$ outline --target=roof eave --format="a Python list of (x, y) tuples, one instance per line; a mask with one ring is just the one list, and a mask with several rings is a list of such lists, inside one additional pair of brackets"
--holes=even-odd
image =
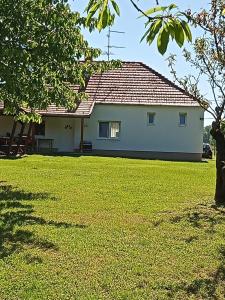
[(98, 105), (125, 105), (142, 106), (165, 106), (182, 107), (202, 107), (197, 103), (152, 103), (154, 102), (148, 103), (140, 103), (136, 102), (136, 104), (134, 101), (130, 102), (125, 102), (127, 103), (121, 102), (114, 102), (116, 101), (109, 102), (111, 101), (103, 102), (104, 101), (100, 102), (96, 101), (95, 104)]

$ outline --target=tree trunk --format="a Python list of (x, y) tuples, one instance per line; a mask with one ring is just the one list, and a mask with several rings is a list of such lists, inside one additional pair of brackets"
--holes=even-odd
[(15, 134), (16, 129), (17, 125), (17, 121), (14, 120), (12, 131), (11, 133), (8, 147), (7, 156), (10, 156), (11, 152), (12, 145)]
[(18, 139), (16, 154), (18, 155), (19, 154), (23, 154), (24, 149), (21, 149), (22, 139), (25, 127), (26, 124), (21, 122), (20, 121), (21, 127), (20, 133)]
[(32, 140), (31, 134), (32, 134), (33, 125), (32, 121), (30, 121), (28, 129), (27, 136), (25, 140), (25, 147), (24, 152), (27, 153), (28, 144), (32, 145), (30, 144), (32, 144), (31, 140)]
[(211, 133), (212, 137), (216, 140), (216, 184), (215, 199), (216, 205), (221, 206), (225, 206), (225, 138), (222, 132), (221, 133), (220, 125), (214, 123), (212, 127)]

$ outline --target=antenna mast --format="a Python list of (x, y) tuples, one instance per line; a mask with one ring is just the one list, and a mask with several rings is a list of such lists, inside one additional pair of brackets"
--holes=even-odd
[(126, 47), (120, 46), (115, 46), (111, 45), (111, 33), (121, 34), (125, 34), (125, 32), (119, 31), (111, 30), (110, 26), (108, 32), (107, 36), (108, 42), (107, 46), (107, 50), (106, 55), (107, 53), (108, 62), (110, 59), (110, 55), (114, 55), (111, 51), (110, 53), (110, 49), (114, 48), (118, 48), (116, 49), (120, 48), (121, 49)]

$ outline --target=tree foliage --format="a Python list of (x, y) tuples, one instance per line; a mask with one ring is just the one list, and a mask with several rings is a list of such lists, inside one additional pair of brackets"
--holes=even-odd
[[(205, 9), (196, 14), (190, 14), (190, 18), (193, 25), (201, 27), (204, 34), (193, 42), (193, 51), (191, 52), (184, 49), (183, 54), (186, 61), (191, 67), (195, 69), (196, 74), (191, 74), (181, 78), (178, 77), (175, 66), (175, 57), (173, 54), (169, 59), (169, 65), (176, 81), (189, 93), (197, 100), (201, 107), (205, 109), (214, 119), (210, 133), (216, 144), (217, 153), (216, 158), (216, 167), (217, 171), (216, 182), (215, 200), (216, 204), (225, 206), (225, 137), (224, 133), (225, 105), (225, 29), (224, 0), (211, 0), (211, 2), (208, 10)], [(203, 77), (204, 82), (210, 86), (212, 94), (212, 99), (207, 98), (203, 91), (199, 88), (199, 84)]]
[(88, 14), (86, 21), (86, 25), (88, 26), (90, 25), (92, 21), (94, 16), (97, 15), (97, 17), (94, 21), (96, 26), (99, 30), (100, 31), (108, 26), (112, 25), (114, 21), (115, 17), (115, 14), (120, 15), (120, 10), (118, 5), (115, 0), (90, 0), (85, 10)]
[[(106, 63), (93, 64), (90, 60), (98, 57), (100, 53), (100, 49), (95, 49), (90, 46), (81, 33), (81, 27), (85, 25), (86, 20), (80, 16), (79, 12), (72, 12), (66, 0), (22, 0), (18, 1), (10, 0), (0, 0), (0, 51), (1, 55), (0, 68), (0, 100), (4, 102), (5, 108), (5, 112), (12, 114), (23, 120), (31, 118), (37, 120), (38, 115), (33, 112), (38, 109), (46, 109), (51, 103), (69, 108), (74, 108), (78, 102), (85, 98), (85, 94), (80, 90), (74, 91), (69, 88), (69, 84), (74, 84), (80, 87), (85, 86), (85, 81), (93, 72), (97, 72), (109, 67)], [(31, 113), (23, 113), (27, 109)], [(81, 64), (79, 61), (86, 60)], [(90, 27), (94, 25), (90, 23)]]
[[(141, 41), (145, 40), (149, 45), (157, 38), (157, 44), (158, 50), (161, 54), (165, 53), (170, 40), (174, 40), (180, 48), (182, 47), (185, 41), (192, 42), (192, 34), (188, 23), (190, 20), (188, 12), (180, 12), (176, 4), (171, 4), (167, 6), (162, 6), (158, 5), (154, 7), (152, 7), (146, 11), (142, 10), (134, 0), (130, 0), (130, 2), (133, 6), (139, 13), (140, 17), (145, 18), (145, 23), (146, 31), (142, 37)], [(113, 24), (116, 15), (120, 16), (120, 10), (118, 4), (113, 0), (90, 0), (86, 8), (87, 16), (87, 26), (91, 20), (96, 23), (97, 29), (101, 30)]]
[(203, 143), (213, 144), (212, 143), (212, 137), (210, 133), (210, 132), (212, 128), (212, 126), (210, 125), (208, 125), (204, 127), (203, 138)]
[[(193, 24), (193, 25), (202, 27), (203, 32), (203, 36), (196, 38), (193, 44), (193, 51), (191, 52), (184, 49), (183, 51), (183, 55), (186, 61), (196, 72), (196, 74), (191, 74), (181, 78), (178, 77), (175, 67), (176, 57), (175, 55), (171, 55), (168, 60), (171, 71), (176, 81), (187, 91), (194, 96), (202, 107), (210, 113), (217, 123), (222, 123), (225, 116), (224, 112), (225, 106), (225, 17), (223, 13), (224, 7), (224, 0), (212, 0), (209, 10), (203, 10), (196, 14), (190, 14), (190, 18)], [(199, 86), (202, 77), (211, 89), (213, 99), (208, 99)]]

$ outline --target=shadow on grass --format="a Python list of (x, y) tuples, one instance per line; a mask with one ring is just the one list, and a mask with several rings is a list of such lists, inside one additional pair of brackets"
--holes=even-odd
[[(174, 299), (176, 295), (182, 291), (191, 299), (224, 299), (225, 291), (225, 245), (221, 245), (218, 249), (218, 252), (214, 253), (218, 260), (218, 266), (213, 273), (205, 274), (198, 278), (194, 279), (191, 283), (184, 283), (180, 285), (173, 286), (167, 287), (168, 291), (168, 296)], [(219, 208), (213, 206), (203, 205), (199, 205), (191, 209), (187, 209), (182, 212), (178, 215), (173, 216), (168, 218), (170, 223), (182, 223), (190, 226), (206, 233), (212, 235), (217, 233), (217, 225), (221, 224), (225, 224), (225, 209)], [(183, 239), (187, 244), (198, 239), (198, 235)]]
[(81, 152), (57, 152), (53, 153), (49, 152), (45, 153), (46, 152), (35, 153), (31, 153), (28, 155), (38, 155), (45, 156), (58, 157), (56, 158), (63, 157), (71, 157), (75, 158), (84, 157), (95, 157), (116, 158), (123, 158), (133, 160), (141, 160), (158, 161), (158, 160), (162, 161), (180, 163), (185, 162), (198, 163), (208, 163), (208, 160), (204, 159), (200, 161), (195, 161), (190, 160), (190, 161), (180, 159), (166, 159), (158, 157), (152, 157), (148, 156), (144, 157), (137, 155), (132, 155), (128, 153), (130, 152), (124, 154), (114, 153), (104, 153), (102, 152), (98, 153), (98, 151), (92, 150), (94, 151), (79, 153)]
[[(201, 241), (197, 241), (204, 238), (205, 235), (209, 235), (213, 245), (218, 235), (221, 239), (221, 234), (225, 239), (225, 232), (223, 235), (223, 230), (225, 223), (225, 208), (220, 208), (203, 204), (191, 208), (186, 209), (178, 213), (175, 213), (171, 211), (161, 214), (160, 218), (155, 220), (152, 223), (154, 227), (160, 227), (164, 222), (164, 226), (172, 224), (178, 227), (181, 226), (182, 229), (187, 227), (190, 235), (190, 227), (194, 228), (193, 235), (186, 237), (184, 230), (183, 230), (178, 239), (187, 244), (194, 242), (198, 245), (196, 249), (200, 249)], [(159, 287), (166, 293), (167, 299), (209, 299), (216, 300), (225, 299), (225, 244), (219, 246), (211, 255), (216, 261), (217, 266), (215, 267), (214, 271), (208, 272), (199, 269), (193, 280), (186, 282), (179, 283), (175, 281), (173, 284), (169, 283), (164, 283)], [(198, 255), (197, 253), (192, 255)], [(204, 243), (202, 245), (203, 248)]]
[(202, 229), (208, 233), (213, 234), (216, 232), (216, 226), (219, 224), (225, 224), (225, 209), (223, 208), (219, 208), (215, 206), (210, 206), (202, 204), (195, 207), (191, 209), (187, 209), (182, 212), (181, 213), (174, 216), (170, 217), (169, 222), (174, 223), (185, 222), (192, 226), (192, 227)]
[(219, 265), (215, 271), (206, 278), (200, 278), (196, 279), (190, 284), (186, 287), (187, 294), (191, 296), (203, 297), (203, 299), (221, 299), (221, 296), (224, 295), (225, 291), (224, 286), (225, 288), (225, 250), (224, 246), (221, 246), (219, 250)]
[(24, 229), (26, 225), (34, 225), (53, 226), (57, 228), (67, 228), (72, 227), (81, 228), (85, 228), (87, 225), (77, 224), (72, 224), (64, 222), (57, 222), (52, 220), (48, 221), (43, 218), (34, 215), (34, 208), (32, 204), (27, 201), (35, 201), (49, 199), (56, 200), (55, 198), (51, 198), (48, 193), (29, 193), (18, 189), (1, 181), (0, 182), (0, 259), (4, 258), (23, 249), (24, 246), (37, 247), (46, 250), (50, 249), (55, 250), (59, 248), (52, 242), (37, 236), (30, 230), (26, 230)]
[(17, 160), (23, 158), (27, 156), (26, 154), (22, 155), (11, 155), (9, 156), (4, 153), (5, 152), (0, 151), (0, 159), (5, 160)]
[(215, 271), (201, 278), (196, 278), (190, 283), (184, 283), (179, 285), (171, 286), (166, 286), (167, 294), (173, 300), (182, 290), (182, 296), (184, 292), (188, 299), (210, 299), (217, 300), (224, 299), (225, 291), (225, 247), (221, 246), (218, 251), (217, 256), (218, 254), (218, 260), (219, 264)]

